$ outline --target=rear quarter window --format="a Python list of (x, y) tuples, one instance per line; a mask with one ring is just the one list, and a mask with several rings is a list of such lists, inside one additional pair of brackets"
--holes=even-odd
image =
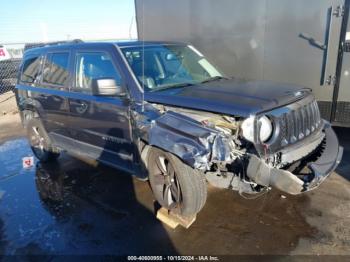
[(26, 58), (23, 64), (20, 79), (21, 82), (28, 83), (32, 84), (33, 83), (38, 79), (40, 71), (41, 59), (41, 57), (40, 56), (36, 56), (34, 57)]

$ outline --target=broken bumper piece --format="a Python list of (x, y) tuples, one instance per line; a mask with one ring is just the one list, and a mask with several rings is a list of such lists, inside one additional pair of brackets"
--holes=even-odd
[(312, 173), (313, 178), (311, 181), (305, 182), (292, 173), (286, 170), (274, 168), (269, 166), (262, 160), (256, 156), (251, 156), (249, 162), (247, 169), (247, 176), (256, 183), (263, 186), (271, 186), (292, 195), (296, 195), (317, 188), (336, 168), (340, 162), (343, 152), (343, 148), (339, 144), (337, 137), (333, 130), (329, 124), (325, 124), (324, 130), (325, 134), (325, 148), (324, 148), (321, 156), (314, 162), (307, 164)]

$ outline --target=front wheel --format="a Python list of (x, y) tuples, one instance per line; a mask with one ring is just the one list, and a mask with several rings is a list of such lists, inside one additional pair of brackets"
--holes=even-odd
[(149, 153), (148, 160), (149, 181), (155, 197), (159, 204), (169, 210), (183, 216), (191, 216), (197, 214), (203, 207), (206, 201), (207, 193), (207, 187), (205, 178), (203, 174), (180, 161), (177, 157), (169, 153), (163, 151), (157, 148), (152, 148)]
[(34, 118), (30, 120), (29, 121), (27, 125), (27, 133), (30, 144), (33, 152), (36, 157), (43, 163), (52, 161), (58, 158), (59, 157), (59, 153), (54, 151), (54, 149), (51, 143), (50, 139), (45, 130), (40, 120)]

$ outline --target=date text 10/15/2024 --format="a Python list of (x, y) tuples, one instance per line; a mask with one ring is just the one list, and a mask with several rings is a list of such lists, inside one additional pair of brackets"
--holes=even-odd
[(208, 256), (203, 255), (199, 256), (129, 256), (127, 257), (128, 261), (219, 261), (220, 259), (216, 256)]

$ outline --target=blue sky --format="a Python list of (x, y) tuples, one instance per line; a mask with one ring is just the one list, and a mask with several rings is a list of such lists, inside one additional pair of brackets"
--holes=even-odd
[(134, 0), (7, 0), (1, 2), (0, 13), (0, 43), (28, 42), (49, 41), (72, 39), (78, 38), (87, 40), (104, 39), (125, 39), (130, 37), (137, 38), (135, 15)]

